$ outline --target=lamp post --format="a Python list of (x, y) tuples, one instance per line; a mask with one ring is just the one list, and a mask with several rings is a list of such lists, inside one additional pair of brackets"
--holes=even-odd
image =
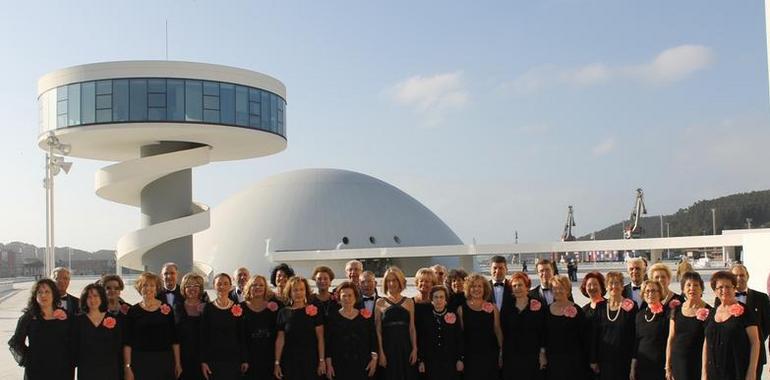
[(711, 208), (712, 218), (712, 234), (715, 235), (716, 235), (716, 231), (715, 216), (715, 208)]
[(52, 131), (46, 139), (46, 144), (48, 148), (46, 155), (46, 175), (44, 181), (44, 187), (46, 190), (46, 250), (44, 268), (45, 272), (44, 275), (49, 277), (55, 265), (54, 221), (54, 177), (59, 174), (62, 170), (67, 174), (70, 170), (73, 163), (64, 161), (63, 157), (55, 154), (68, 155), (71, 148), (69, 144), (62, 144)]

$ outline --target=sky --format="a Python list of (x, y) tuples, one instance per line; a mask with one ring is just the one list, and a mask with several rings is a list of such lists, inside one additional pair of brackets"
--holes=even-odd
[[(494, 1), (478, 3), (434, 1), (359, 2), (355, 1), (85, 1), (42, 1), (13, 3), (0, 14), (2, 46), (0, 101), (0, 166), (4, 181), (0, 203), (0, 242), (21, 241), (45, 245), (44, 153), (36, 146), (38, 127), (35, 81), (45, 73), (69, 66), (102, 61), (165, 59), (165, 26), (168, 21), (168, 59), (229, 65), (266, 73), (287, 85), (287, 150), (272, 156), (241, 161), (213, 163), (194, 170), (194, 199), (214, 207), (240, 190), (271, 175), (302, 168), (327, 167), (357, 171), (384, 180), (416, 198), (443, 219), (466, 243), (509, 243), (517, 232), (521, 243), (559, 240), (568, 205), (575, 206), (575, 234), (581, 236), (629, 217), (637, 187), (642, 187), (650, 215), (670, 214), (697, 201), (735, 193), (769, 188), (770, 134), (765, 22), (763, 2), (590, 0)], [(94, 194), (94, 173), (108, 163), (75, 158), (72, 172), (56, 177), (56, 244), (90, 250), (113, 249), (120, 236), (141, 226), (138, 209), (104, 200)]]

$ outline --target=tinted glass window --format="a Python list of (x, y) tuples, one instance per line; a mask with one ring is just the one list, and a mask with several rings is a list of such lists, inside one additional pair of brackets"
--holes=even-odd
[(235, 90), (234, 85), (228, 84), (220, 84), (220, 107), (221, 123), (228, 124), (235, 124)]
[(81, 87), (79, 83), (77, 84), (72, 84), (67, 86), (68, 88), (68, 124), (69, 126), (81, 124), (80, 115), (80, 89)]
[(185, 83), (185, 120), (190, 121), (202, 121), (202, 85), (201, 81), (186, 80)]
[(236, 117), (235, 124), (237, 125), (248, 126), (249, 121), (248, 108), (248, 92), (246, 87), (240, 86), (236, 86), (236, 105), (235, 109)]
[(135, 121), (142, 121), (147, 119), (147, 81), (135, 79), (136, 80), (130, 80), (130, 120)]
[(113, 80), (113, 103), (112, 107), (113, 115), (113, 121), (128, 121), (129, 113), (129, 85), (128, 80)]
[(169, 79), (167, 82), (167, 119), (173, 121), (178, 121), (185, 120), (185, 112), (184, 107), (185, 105), (184, 80), (175, 80)]
[(82, 83), (81, 90), (81, 123), (86, 124), (95, 123), (95, 82), (86, 82)]

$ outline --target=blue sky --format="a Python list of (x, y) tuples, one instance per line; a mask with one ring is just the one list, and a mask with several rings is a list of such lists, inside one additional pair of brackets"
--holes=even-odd
[[(36, 79), (45, 73), (68, 66), (99, 61), (165, 58), (164, 29), (168, 19), (169, 59), (218, 63), (264, 72), (287, 84), (288, 150), (270, 157), (236, 162), (215, 163), (194, 171), (195, 199), (213, 206), (261, 178), (289, 170), (308, 167), (333, 167), (359, 171), (387, 181), (419, 199), (468, 242), (494, 243), (511, 242), (516, 230), (524, 243), (557, 239), (569, 204), (574, 205), (579, 236), (628, 217), (636, 187), (644, 187), (650, 214), (668, 214), (699, 200), (739, 192), (768, 188), (768, 87), (764, 5), (760, 2), (676, 1), (562, 1), (461, 3), (437, 2), (276, 2), (238, 1), (20, 2), (0, 13), (3, 53), (0, 109), (3, 121), (0, 151), (4, 179), (0, 240), (44, 244), (43, 153), (34, 145), (37, 134)], [(94, 172), (108, 163), (78, 159), (71, 174), (57, 177), (57, 244), (91, 249), (113, 248), (120, 235), (139, 227), (139, 210), (97, 198), (93, 189)]]

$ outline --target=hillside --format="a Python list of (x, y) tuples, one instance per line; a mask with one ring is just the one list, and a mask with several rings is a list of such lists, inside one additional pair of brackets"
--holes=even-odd
[[(770, 190), (734, 194), (710, 200), (701, 200), (686, 208), (680, 209), (674, 214), (663, 216), (663, 235), (667, 234), (665, 222), (670, 224), (670, 236), (704, 235), (712, 233), (712, 208), (716, 209), (716, 230), (718, 235), (722, 230), (747, 228), (746, 218), (751, 218), (751, 228), (757, 228), (770, 227)], [(640, 223), (644, 229), (643, 238), (661, 237), (661, 228), (660, 217), (656, 215), (642, 218)], [(623, 224), (629, 221), (624, 221), (607, 227), (594, 233), (596, 240), (618, 239), (622, 238)], [(577, 239), (579, 240), (589, 240), (592, 236), (588, 234)]]

